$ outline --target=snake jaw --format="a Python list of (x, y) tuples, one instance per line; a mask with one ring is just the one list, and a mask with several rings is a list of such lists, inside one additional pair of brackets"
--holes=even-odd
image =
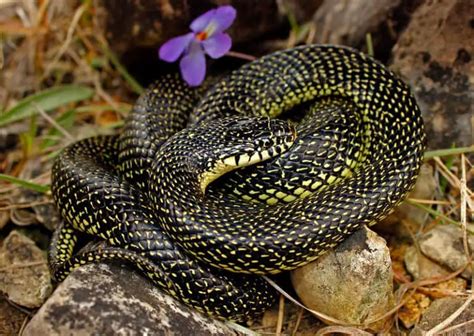
[(201, 192), (204, 194), (208, 185), (225, 174), (236, 169), (245, 167), (259, 163), (286, 152), (293, 144), (297, 134), (293, 132), (294, 136), (283, 143), (270, 148), (258, 151), (258, 150), (251, 154), (246, 153), (229, 156), (221, 159), (209, 170), (201, 174), (201, 178), (199, 180)]
[[(296, 131), (294, 126), (288, 122), (277, 120), (267, 120), (261, 130), (262, 134), (258, 134), (256, 139), (242, 137), (242, 144), (238, 144), (229, 152), (222, 153), (220, 157), (208, 161), (208, 169), (204, 169), (199, 179), (200, 189), (204, 194), (208, 185), (225, 174), (236, 169), (254, 165), (282, 154), (288, 150), (292, 146), (296, 139)], [(242, 123), (242, 127), (241, 132), (245, 133), (246, 124)], [(250, 125), (254, 125), (262, 122), (262, 119), (258, 119), (255, 123)], [(238, 139), (236, 143), (241, 142)]]

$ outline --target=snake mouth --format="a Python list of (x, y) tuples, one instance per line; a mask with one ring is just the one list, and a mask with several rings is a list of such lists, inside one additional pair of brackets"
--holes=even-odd
[(230, 156), (221, 160), (220, 163), (225, 166), (236, 168), (244, 167), (256, 164), (264, 161), (274, 157), (282, 153), (287, 151), (292, 145), (294, 141), (291, 140), (272, 147), (268, 149), (259, 150), (252, 153), (247, 153)]
[(245, 145), (232, 149), (228, 155), (218, 158), (210, 168), (202, 173), (199, 179), (202, 193), (204, 193), (208, 185), (212, 182), (228, 172), (241, 168), (257, 164), (277, 156), (287, 151), (295, 143), (296, 137), (296, 131), (294, 125), (288, 122), (272, 120), (267, 123), (264, 131), (260, 134), (255, 138), (244, 140)]

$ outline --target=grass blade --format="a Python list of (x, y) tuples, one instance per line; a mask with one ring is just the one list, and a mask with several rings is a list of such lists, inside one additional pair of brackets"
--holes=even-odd
[(367, 54), (371, 56), (372, 57), (374, 57), (374, 51), (372, 37), (370, 33), (367, 33), (366, 36), (366, 40)]
[(471, 146), (445, 149), (434, 150), (430, 151), (426, 151), (424, 155), (425, 160), (430, 159), (437, 156), (440, 157), (445, 156), (462, 154), (474, 152), (474, 145)]
[[(451, 224), (453, 224), (457, 226), (461, 226), (461, 223), (452, 219), (444, 214), (432, 208), (416, 202), (409, 199), (408, 198), (405, 202), (423, 210), (427, 212), (431, 215), (436, 218), (438, 217), (441, 218), (447, 222)], [(474, 232), (468, 230), (470, 234), (474, 234)]]
[(25, 180), (11, 176), (10, 175), (0, 174), (0, 180), (6, 181), (19, 186), (25, 188), (38, 192), (42, 193), (46, 193), (50, 190), (49, 186), (45, 185), (42, 185), (38, 184)]
[[(56, 145), (59, 141), (59, 138), (62, 137), (61, 131), (53, 127), (48, 132), (45, 138), (42, 142), (40, 146), (41, 150), (45, 150), (49, 147)], [(57, 124), (67, 130), (71, 129), (74, 123), (75, 116), (76, 114), (76, 110), (72, 109), (63, 113), (55, 120)]]
[(29, 96), (19, 102), (12, 108), (4, 112), (0, 113), (0, 126), (23, 119), (30, 117), (38, 113), (37, 109), (38, 107), (45, 111), (49, 111), (64, 105), (90, 98), (93, 94), (93, 90), (85, 86), (71, 85), (64, 85), (66, 86), (61, 86), (50, 88)]
[(139, 95), (143, 93), (144, 89), (133, 77), (120, 62), (118, 58), (109, 48), (105, 42), (101, 41), (100, 40), (100, 44), (102, 51), (108, 59), (115, 67), (117, 70), (127, 82), (133, 91)]

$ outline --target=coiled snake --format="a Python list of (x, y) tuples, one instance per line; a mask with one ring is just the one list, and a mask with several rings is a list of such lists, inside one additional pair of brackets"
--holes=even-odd
[[(50, 262), (56, 279), (61, 280), (73, 269), (88, 262), (106, 260), (122, 260), (133, 264), (167, 293), (209, 315), (232, 320), (247, 320), (263, 312), (274, 300), (273, 290), (257, 274), (271, 274), (293, 269), (315, 259), (364, 225), (371, 225), (385, 216), (401, 202), (416, 180), (424, 148), (424, 131), (419, 109), (407, 85), (373, 59), (349, 48), (319, 45), (309, 45), (270, 54), (233, 72), (203, 93), (189, 88), (174, 76), (165, 76), (141, 96), (119, 136), (104, 136), (80, 141), (66, 148), (55, 161), (52, 173), (52, 189), (54, 200), (66, 223), (56, 231), (50, 250)], [(82, 232), (99, 238), (106, 243), (77, 251)], [(273, 118), (282, 115), (292, 118), (305, 113), (295, 131), (291, 123)], [(228, 174), (211, 184), (220, 175), (243, 166), (249, 166)]]

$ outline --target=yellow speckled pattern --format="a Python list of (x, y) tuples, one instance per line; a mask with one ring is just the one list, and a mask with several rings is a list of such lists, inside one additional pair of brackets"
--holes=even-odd
[[(151, 175), (150, 196), (162, 220), (162, 227), (180, 246), (200, 260), (216, 267), (239, 273), (270, 274), (293, 269), (317, 258), (363, 225), (370, 225), (386, 216), (405, 196), (415, 183), (424, 150), (424, 132), (420, 111), (407, 85), (370, 57), (347, 48), (313, 45), (300, 47), (275, 53), (248, 64), (217, 83), (200, 101), (195, 111), (194, 121), (206, 129), (201, 141), (195, 136), (190, 140), (185, 132), (177, 134), (174, 141), (168, 141), (160, 148), (152, 165), (152, 170), (160, 173)], [(243, 179), (233, 190), (244, 199), (252, 200), (251, 189), (260, 197), (269, 197), (262, 204), (248, 203), (214, 194), (203, 195), (193, 184), (200, 174), (199, 167), (168, 153), (183, 153), (184, 147), (193, 152), (215, 151), (209, 149), (212, 139), (220, 139), (222, 131), (207, 130), (204, 125), (216, 123), (223, 118), (234, 114), (277, 116), (297, 105), (326, 97), (346, 101), (354, 107), (348, 110), (342, 105), (342, 115), (336, 119), (326, 116), (326, 123), (312, 136), (320, 139), (311, 146), (316, 155), (305, 155), (306, 163), (302, 159), (282, 164), (280, 158), (287, 159), (292, 155), (301, 156), (296, 145), (296, 153), (291, 150), (278, 159), (261, 167), (272, 179), (260, 181), (261, 191), (254, 186), (247, 187)], [(336, 145), (335, 157), (326, 168), (332, 146), (337, 138), (345, 138), (348, 149), (354, 143), (358, 149), (338, 155), (341, 151)], [(318, 151), (324, 159), (318, 161)], [(286, 199), (293, 202), (278, 202)]]
[[(247, 320), (263, 312), (273, 301), (274, 293), (267, 283), (254, 274), (273, 274), (295, 268), (315, 259), (363, 225), (371, 225), (385, 216), (402, 200), (415, 183), (424, 150), (424, 129), (419, 109), (407, 85), (373, 59), (352, 49), (333, 46), (309, 45), (274, 53), (244, 66), (215, 84), (210, 90), (192, 90), (173, 76), (160, 80), (140, 98), (120, 135), (87, 139), (70, 146), (58, 157), (53, 168), (52, 183), (53, 197), (66, 223), (56, 231), (50, 251), (50, 261), (55, 276), (61, 280), (73, 269), (91, 261), (120, 260), (133, 264), (163, 290), (193, 307), (212, 316), (235, 320)], [(100, 238), (106, 245), (75, 252), (82, 233)], [(222, 173), (269, 157), (273, 158), (230, 173), (206, 188), (209, 181)], [(292, 127), (286, 122), (270, 119), (279, 116), (298, 120), (295, 139)], [(187, 115), (194, 110), (190, 121)]]

